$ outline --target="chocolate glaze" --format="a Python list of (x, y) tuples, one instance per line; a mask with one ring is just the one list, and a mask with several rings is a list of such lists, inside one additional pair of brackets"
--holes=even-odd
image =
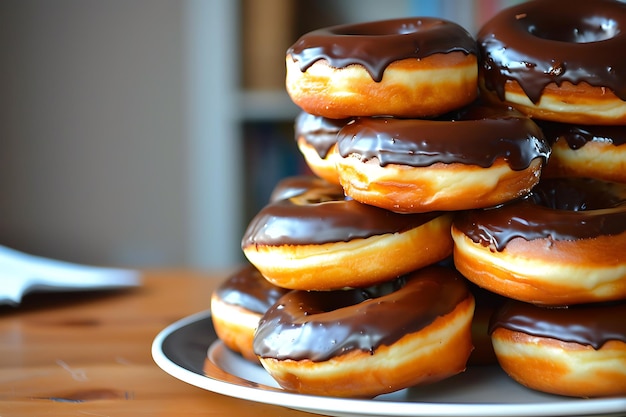
[(471, 106), (460, 111), (435, 120), (378, 118), (359, 118), (349, 123), (339, 131), (337, 142), (340, 155), (346, 157), (351, 154), (358, 154), (364, 161), (377, 158), (381, 167), (390, 164), (399, 164), (417, 167), (429, 166), (435, 163), (457, 163), (490, 167), (497, 158), (504, 158), (513, 170), (525, 170), (534, 158), (548, 158), (550, 151), (549, 146), (539, 128), (533, 121), (517, 112), (507, 108), (492, 108), (480, 106)]
[(301, 138), (315, 149), (321, 159), (325, 159), (332, 147), (337, 141), (337, 134), (342, 127), (349, 122), (350, 119), (332, 119), (314, 115), (302, 111), (296, 118), (294, 129), (295, 133), (295, 139), (297, 140)]
[(344, 241), (390, 233), (403, 232), (424, 224), (440, 215), (436, 212), (420, 214), (400, 214), (360, 203), (345, 196), (341, 187), (337, 185), (318, 186), (313, 182), (306, 191), (287, 199), (278, 200), (268, 204), (252, 219), (246, 230), (242, 239), (242, 249), (251, 245), (268, 245), (275, 246), (295, 244), (319, 244)]
[(332, 67), (343, 68), (355, 64), (360, 64), (365, 68), (375, 81), (380, 82), (387, 66), (394, 61), (410, 58), (421, 59), (435, 54), (459, 51), (468, 54), (476, 55), (476, 46), (474, 38), (464, 29), (455, 23), (435, 18), (421, 17), (423, 18), (408, 18), (335, 26), (312, 31), (299, 38), (287, 51), (294, 61), (299, 62), (301, 71), (305, 71), (318, 60), (325, 59)]
[(516, 301), (509, 301), (492, 316), (489, 330), (491, 334), (498, 328), (503, 328), (528, 334), (539, 337), (546, 337), (563, 341), (589, 345), (596, 349), (600, 349), (607, 341), (614, 340), (626, 343), (626, 302), (617, 302), (602, 304), (585, 304), (556, 308), (537, 306)]
[(471, 296), (462, 276), (452, 269), (434, 266), (425, 268), (391, 282), (365, 289), (321, 292), (293, 291), (280, 298), (260, 321), (254, 342), (254, 350), (259, 356), (281, 359), (323, 361), (356, 349), (375, 355), (377, 347), (391, 345), (407, 334), (416, 333), (430, 325), (434, 320), (451, 312), (461, 302)]
[(549, 143), (553, 144), (560, 140), (564, 140), (572, 150), (579, 149), (589, 142), (598, 142), (620, 146), (626, 144), (626, 127), (622, 126), (581, 126), (566, 124), (537, 121), (545, 135)]
[(217, 296), (225, 303), (240, 306), (256, 313), (263, 314), (283, 295), (288, 292), (288, 290), (275, 286), (265, 279), (257, 269), (250, 264), (238, 270), (219, 286), (215, 290)]
[(504, 87), (507, 80), (516, 80), (532, 102), (537, 103), (546, 85), (554, 82), (559, 86), (566, 80), (576, 85), (584, 81), (593, 86), (610, 88), (621, 100), (626, 100), (626, 61), (620, 56), (626, 45), (626, 4), (610, 0), (572, 0), (565, 2), (561, 0), (534, 0), (501, 11), (483, 26), (477, 36), (481, 65), (479, 72), (487, 89), (494, 91), (504, 101)]
[(494, 208), (459, 212), (454, 220), (454, 226), (475, 242), (499, 251), (503, 250), (512, 239), (520, 237), (529, 241), (534, 239), (573, 240), (596, 237), (603, 235), (616, 235), (626, 231), (626, 184), (610, 183), (597, 180), (580, 178), (554, 178), (542, 180), (526, 198)]
[(327, 189), (329, 193), (336, 194), (341, 194), (344, 192), (338, 184), (331, 184), (323, 179), (312, 175), (300, 175), (283, 178), (276, 184), (270, 196), (269, 201), (270, 203), (280, 200), (288, 199), (302, 194), (311, 188), (322, 189)]

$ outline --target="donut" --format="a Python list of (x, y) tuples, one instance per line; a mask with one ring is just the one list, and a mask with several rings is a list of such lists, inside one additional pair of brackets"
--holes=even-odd
[(626, 194), (626, 185), (582, 178), (544, 178), (528, 197), (496, 208), (460, 212), (456, 214), (451, 230), (454, 241), (454, 260), (456, 268), (467, 278), (479, 286), (509, 298), (542, 305), (565, 305), (626, 299)]
[(310, 114), (302, 111), (296, 118), (294, 129), (296, 142), (299, 149), (312, 173), (332, 183), (340, 184), (337, 174), (335, 165), (336, 153), (337, 133), (351, 119), (331, 119)]
[(451, 214), (435, 212), (410, 215), (403, 215), (360, 203), (345, 196), (341, 187), (333, 184), (322, 186), (312, 184), (310, 188), (300, 194), (268, 204), (251, 220), (242, 237), (242, 250), (247, 259), (273, 284), (284, 288), (304, 290), (333, 290), (348, 287), (365, 287), (389, 280), (416, 269), (435, 263), (449, 256), (452, 251), (452, 241), (450, 236)]
[(269, 203), (287, 199), (297, 196), (312, 188), (321, 189), (327, 189), (333, 193), (338, 190), (337, 186), (321, 178), (311, 175), (305, 175), (286, 176), (276, 183), (269, 197)]
[(549, 176), (558, 176), (565, 177), (569, 176), (594, 178), (602, 180), (626, 183), (626, 126), (615, 126), (593, 125), (588, 126), (546, 122), (539, 123), (551, 147), (552, 151), (548, 164), (542, 174)]
[(472, 321), (472, 340), (474, 348), (468, 360), (468, 366), (475, 366), (496, 365), (497, 361), (493, 347), (489, 328), (490, 322), (493, 315), (501, 305), (505, 303), (508, 299), (497, 294), (486, 290), (468, 281), (468, 287), (475, 300), (475, 304), (474, 315)]
[(547, 308), (517, 301), (509, 301), (493, 317), (490, 328), (495, 353), (501, 366), (510, 377), (526, 387), (547, 393), (577, 397), (626, 396), (626, 302), (603, 304), (588, 304), (572, 306), (565, 308)]
[(247, 265), (239, 268), (214, 290), (211, 296), (210, 306), (211, 310), (211, 317), (217, 337), (230, 349), (240, 354), (246, 359), (258, 363), (257, 357), (253, 350), (253, 339), (258, 323), (262, 316), (276, 301), (281, 296), (285, 294), (288, 290), (277, 287), (265, 280), (258, 270), (251, 265)]
[(478, 69), (475, 40), (465, 29), (454, 23), (439, 19), (425, 18), (406, 18), (335, 26), (319, 29), (303, 35), (286, 51), (286, 89), (293, 102), (306, 112), (333, 119), (339, 119), (357, 116), (387, 115), (401, 117), (424, 117), (442, 114), (472, 102), (478, 95), (477, 78)]
[(479, 86), (483, 97), (512, 105), (529, 115), (541, 119), (566, 123), (589, 124), (626, 124), (626, 61), (619, 56), (626, 46), (626, 4), (611, 0), (573, 0), (565, 2), (561, 0), (528, 1), (503, 10), (480, 27), (477, 38), (480, 59), (479, 68)]
[(283, 389), (307, 394), (342, 397), (372, 397), (418, 384), (434, 382), (464, 371), (472, 348), (470, 327), (474, 306), (474, 300), (462, 276), (448, 268), (430, 266), (376, 287), (326, 292), (293, 291), (280, 298), (274, 306), (268, 310), (261, 320), (254, 339), (254, 348), (263, 366)]
[[(471, 328), (471, 333), (473, 346), (473, 350), (468, 360), (468, 366), (498, 365), (493, 348), (489, 331), (489, 324), (493, 313), (508, 299), (506, 298), (477, 286), (470, 281), (466, 280), (470, 291), (473, 296), (475, 301), (475, 305)], [(438, 267), (453, 268), (458, 273), (454, 266), (454, 261), (452, 255), (444, 260), (434, 264)]]
[(397, 212), (413, 213), (443, 210), (452, 211), (493, 206), (527, 194), (539, 180), (541, 169), (550, 151), (542, 132), (534, 122), (520, 113), (509, 108), (493, 108), (476, 105), (435, 120), (384, 118), (360, 118), (350, 122), (339, 131), (337, 142), (339, 157), (336, 161), (337, 171), (345, 193), (358, 201)]

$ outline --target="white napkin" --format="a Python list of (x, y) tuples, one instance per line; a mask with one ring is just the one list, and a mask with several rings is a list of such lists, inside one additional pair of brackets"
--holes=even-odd
[(53, 291), (113, 289), (140, 285), (140, 275), (138, 271), (123, 269), (82, 265), (30, 255), (25, 253), (2, 246), (0, 246), (0, 304), (19, 304), (24, 294), (31, 291)]

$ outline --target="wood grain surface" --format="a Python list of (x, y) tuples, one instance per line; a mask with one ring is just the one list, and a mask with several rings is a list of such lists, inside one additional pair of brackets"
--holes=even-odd
[(150, 350), (153, 339), (161, 330), (178, 319), (209, 308), (210, 291), (226, 277), (226, 273), (211, 274), (185, 270), (143, 271), (142, 286), (123, 290), (62, 293), (41, 293), (28, 295), (20, 306), (0, 306), (0, 416), (287, 416), (305, 416), (309, 414), (277, 406), (270, 406), (232, 398), (203, 390), (180, 381), (160, 369), (153, 361)]

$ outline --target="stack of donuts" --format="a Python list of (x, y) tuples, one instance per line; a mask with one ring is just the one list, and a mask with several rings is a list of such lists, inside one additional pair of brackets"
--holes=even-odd
[(295, 122), (295, 140), (313, 175), (289, 178), (278, 183), (266, 206), (251, 220), (242, 239), (242, 250), (250, 263), (224, 282), (211, 296), (212, 317), (219, 339), (251, 361), (259, 361), (283, 389), (307, 394), (346, 397), (369, 397), (447, 378), (479, 364), (497, 362), (512, 379), (530, 388), (554, 394), (584, 397), (626, 395), (626, 96), (626, 62), (618, 57), (626, 41), (626, 5), (612, 0), (585, 1), (540, 0), (502, 10), (482, 27), (475, 38), (454, 22), (433, 18), (410, 18), (328, 27), (305, 34), (286, 51), (286, 91), (302, 111)]

